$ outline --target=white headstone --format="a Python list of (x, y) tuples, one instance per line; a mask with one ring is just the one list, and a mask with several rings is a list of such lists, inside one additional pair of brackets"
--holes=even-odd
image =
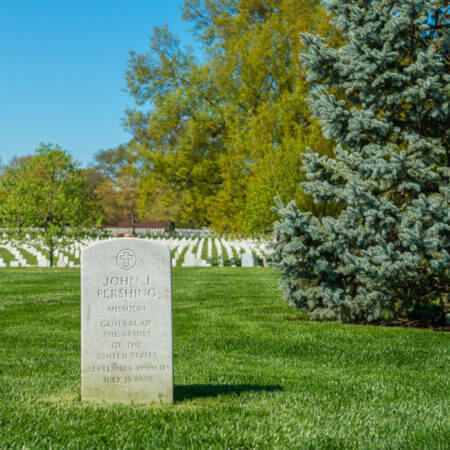
[(186, 252), (184, 256), (184, 262), (182, 265), (185, 267), (189, 267), (196, 266), (196, 257), (193, 253), (189, 252)]
[(255, 259), (253, 254), (251, 253), (243, 253), (242, 256), (241, 263), (241, 267), (255, 267)]
[(173, 359), (172, 326), (171, 261), (169, 248), (140, 238), (120, 238), (100, 242), (84, 249), (81, 255), (81, 302), (82, 400), (116, 403), (143, 404), (154, 402), (173, 402)]
[(196, 266), (212, 267), (211, 266), (211, 264), (206, 261), (205, 261), (201, 259), (196, 258)]

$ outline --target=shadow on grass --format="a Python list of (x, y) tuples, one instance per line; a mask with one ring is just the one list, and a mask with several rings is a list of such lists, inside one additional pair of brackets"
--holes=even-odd
[(191, 385), (183, 385), (175, 386), (174, 391), (175, 402), (197, 398), (206, 397), (213, 397), (224, 394), (239, 394), (247, 392), (260, 392), (264, 391), (268, 392), (279, 391), (283, 390), (281, 386), (277, 385), (253, 385), (249, 384), (233, 385), (228, 385), (195, 384)]

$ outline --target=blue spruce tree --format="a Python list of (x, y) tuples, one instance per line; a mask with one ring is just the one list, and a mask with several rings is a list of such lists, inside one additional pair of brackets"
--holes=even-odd
[(348, 43), (337, 50), (327, 46), (325, 40), (314, 34), (303, 36), (307, 50), (304, 59), (308, 78), (315, 84), (310, 98), (312, 111), (321, 121), (324, 135), (336, 142), (335, 159), (309, 152), (302, 162), (309, 181), (303, 186), (316, 202), (332, 202), (340, 205), (340, 212), (334, 217), (317, 218), (296, 208), (295, 204), (278, 205), (279, 220), (274, 227), (274, 264), (282, 273), (283, 294), (292, 304), (308, 309), (312, 318), (348, 321), (368, 321), (400, 314), (437, 301), (443, 305), (448, 291), (449, 244), (449, 141), (448, 120), (449, 98), (449, 19), (447, 2), (439, 0), (332, 0), (325, 4), (335, 26), (341, 30)]

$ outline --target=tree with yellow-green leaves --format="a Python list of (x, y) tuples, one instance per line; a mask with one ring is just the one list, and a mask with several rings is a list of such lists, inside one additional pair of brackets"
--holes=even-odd
[(119, 145), (118, 147), (107, 150), (101, 150), (96, 153), (94, 157), (94, 161), (86, 172), (91, 184), (91, 189), (101, 206), (103, 215), (103, 223), (112, 225), (123, 219), (130, 219), (132, 228), (134, 233), (136, 223), (140, 217), (138, 209), (139, 197), (138, 186), (140, 178), (140, 167), (135, 152), (131, 150), (129, 146)]
[(300, 186), (304, 178), (300, 163), (301, 154), (312, 144), (323, 155), (332, 155), (331, 143), (322, 137), (318, 123), (312, 118), (305, 100), (311, 88), (300, 63), (300, 55), (303, 49), (299, 34), (311, 31), (326, 37), (332, 46), (340, 40), (330, 25), (319, 1), (293, 0), (219, 0), (215, 1), (189, 0), (185, 2), (183, 18), (192, 23), (195, 35), (204, 50), (204, 56), (199, 62), (189, 49), (184, 49), (166, 27), (154, 29), (148, 53), (132, 54), (127, 72), (128, 91), (137, 100), (138, 108), (127, 111), (126, 125), (133, 134), (133, 143), (143, 163), (142, 181), (140, 187), (142, 209), (147, 212), (164, 203), (179, 224), (199, 226), (209, 225), (218, 232), (241, 234), (258, 234), (270, 228), (275, 218), (271, 211), (275, 195), (287, 201), (293, 198), (305, 209), (320, 214), (322, 210), (313, 205)]

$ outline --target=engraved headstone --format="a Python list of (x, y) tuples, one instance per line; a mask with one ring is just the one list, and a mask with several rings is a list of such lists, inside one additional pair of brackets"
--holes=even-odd
[(173, 402), (173, 358), (172, 325), (171, 262), (170, 250), (166, 247), (140, 238), (120, 238), (97, 243), (84, 249), (81, 255), (81, 340), (82, 400), (115, 403), (145, 404), (153, 402)]

